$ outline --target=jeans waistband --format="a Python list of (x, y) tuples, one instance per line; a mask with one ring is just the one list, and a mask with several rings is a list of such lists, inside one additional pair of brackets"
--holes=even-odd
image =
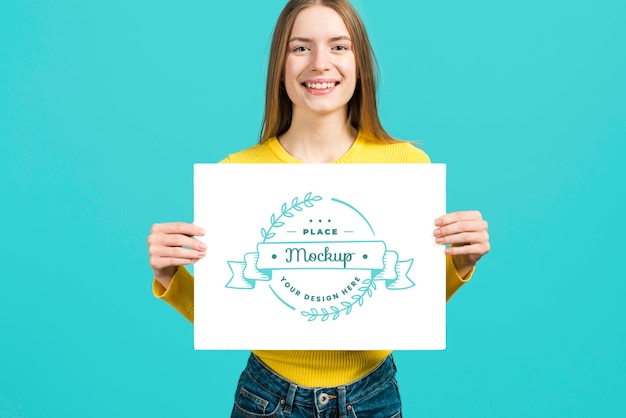
[(355, 403), (375, 391), (395, 375), (396, 369), (391, 354), (372, 371), (356, 381), (336, 387), (310, 387), (300, 386), (282, 377), (270, 369), (253, 354), (251, 353), (245, 373), (249, 373), (249, 377), (253, 379), (267, 390), (278, 397), (283, 398), (286, 410), (290, 410), (292, 404), (315, 406), (318, 410), (335, 405), (342, 409), (346, 404)]

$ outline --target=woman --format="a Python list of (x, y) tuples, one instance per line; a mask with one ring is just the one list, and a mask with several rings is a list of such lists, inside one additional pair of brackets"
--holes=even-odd
[[(260, 144), (228, 156), (223, 163), (429, 163), (427, 155), (409, 143), (392, 139), (382, 127), (377, 114), (374, 60), (369, 41), (359, 16), (347, 0), (290, 0), (282, 12), (274, 31), (269, 63), (263, 131)], [(401, 406), (395, 378), (395, 367), (388, 351), (267, 351), (253, 351), (239, 382), (232, 417), (265, 417), (289, 415), (295, 417), (357, 416), (362, 417), (401, 417)], [(182, 265), (194, 263), (205, 256), (206, 247), (199, 238), (206, 233), (199, 226), (183, 223), (155, 224), (148, 238), (150, 261), (155, 277), (153, 288), (155, 295), (165, 300), (193, 322), (193, 278)], [(490, 249), (486, 223), (478, 211), (448, 213), (435, 220), (434, 236), (437, 243), (447, 246), (447, 298), (469, 279), (476, 263)]]

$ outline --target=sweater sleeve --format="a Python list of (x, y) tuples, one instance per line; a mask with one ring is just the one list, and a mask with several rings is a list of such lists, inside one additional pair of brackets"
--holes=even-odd
[(185, 317), (188, 320), (193, 323), (194, 319), (194, 278), (185, 267), (179, 266), (173, 277), (169, 287), (166, 289), (157, 281), (153, 279), (152, 287), (154, 296), (161, 299), (169, 304)]
[[(179, 266), (170, 283), (170, 285), (167, 290), (157, 281), (153, 278), (152, 288), (154, 296), (166, 302), (174, 308), (188, 320), (192, 323), (194, 322), (194, 277), (184, 266)], [(232, 163), (232, 157), (230, 155), (219, 162), (222, 163)]]
[[(452, 256), (448, 255), (446, 257), (446, 300), (449, 301), (450, 299), (461, 286), (470, 280), (474, 272), (474, 268), (468, 273), (466, 277), (460, 277), (453, 261)], [(407, 163), (429, 163), (430, 159), (424, 151), (409, 143), (405, 143), (401, 145), (404, 146)]]
[(469, 273), (465, 277), (461, 278), (459, 275), (453, 260), (452, 256), (446, 254), (446, 300), (449, 301), (450, 299), (461, 286), (466, 283), (470, 280), (475, 270), (474, 266)]

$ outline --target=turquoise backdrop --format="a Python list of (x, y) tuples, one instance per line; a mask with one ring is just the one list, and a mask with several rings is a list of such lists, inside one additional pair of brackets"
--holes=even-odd
[[(248, 355), (244, 352), (195, 352), (192, 325), (151, 294), (146, 238), (153, 222), (192, 220), (192, 163), (216, 161), (256, 142), (261, 121), (269, 37), (283, 0), (241, 2), (113, 0), (2, 0), (0, 8), (0, 417), (225, 417), (230, 413), (235, 383)], [(449, 302), (447, 350), (439, 352), (396, 352), (406, 417), (625, 417), (626, 338), (622, 300), (626, 287), (623, 271), (626, 133), (626, 1), (620, 0), (452, 0), (444, 2), (355, 0), (367, 26), (381, 67), (380, 106), (384, 124), (394, 136), (420, 141), (434, 161), (448, 163), (448, 210), (479, 208), (490, 223), (492, 250), (469, 283)]]

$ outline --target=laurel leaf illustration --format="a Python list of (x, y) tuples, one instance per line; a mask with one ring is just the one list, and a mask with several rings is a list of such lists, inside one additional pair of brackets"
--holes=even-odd
[(321, 311), (323, 315), (322, 318), (322, 322), (323, 322), (329, 319), (329, 312), (324, 308), (322, 308)]
[(311, 199), (314, 201), (318, 201), (322, 200), (322, 197), (320, 196), (316, 196)]
[(281, 208), (281, 213), (285, 214), (285, 213), (287, 210), (287, 204), (285, 203), (284, 202)]
[(277, 228), (284, 226), (284, 222), (282, 222), (278, 221), (274, 223), (273, 226)]
[(276, 234), (274, 233), (269, 233), (265, 238), (266, 240), (275, 237)]
[(305, 200), (307, 201), (304, 201), (304, 205), (309, 208), (313, 207), (314, 206), (309, 200)]
[(298, 197), (294, 197), (296, 198), (293, 198), (292, 202), (291, 202), (294, 207), (298, 205)]
[(262, 228), (261, 230), (261, 234), (264, 239), (266, 238), (267, 234), (267, 232), (265, 228)]
[(283, 215), (286, 217), (290, 218), (294, 216), (294, 215), (288, 212), (285, 212)]
[(308, 317), (308, 321), (310, 322), (314, 321), (317, 317), (318, 315), (316, 309), (312, 308), (314, 309), (311, 309), (311, 312), (303, 311), (301, 311), (301, 313), (304, 317)]
[(295, 209), (296, 211), (300, 211), (304, 210), (302, 208), (298, 206), (294, 206), (293, 209)]
[(311, 198), (312, 194), (312, 192), (309, 192), (305, 195), (304, 200), (307, 200)]
[(276, 221), (276, 219), (275, 214), (272, 214), (270, 220), (270, 224), (274, 225)]
[(322, 307), (319, 312), (316, 308), (312, 308), (307, 312), (301, 312), (302, 315), (308, 318), (308, 321), (313, 321), (320, 317), (322, 322), (326, 321), (332, 318), (333, 321), (338, 319), (343, 311), (347, 317), (356, 305), (363, 306), (365, 301), (365, 294), (369, 297), (373, 297), (373, 292), (376, 288), (375, 280), (370, 278), (371, 279), (363, 279), (361, 282), (362, 286), (358, 287), (360, 294), (350, 295), (352, 302), (346, 301), (340, 301), (340, 308), (333, 305), (329, 306), (329, 309)]

